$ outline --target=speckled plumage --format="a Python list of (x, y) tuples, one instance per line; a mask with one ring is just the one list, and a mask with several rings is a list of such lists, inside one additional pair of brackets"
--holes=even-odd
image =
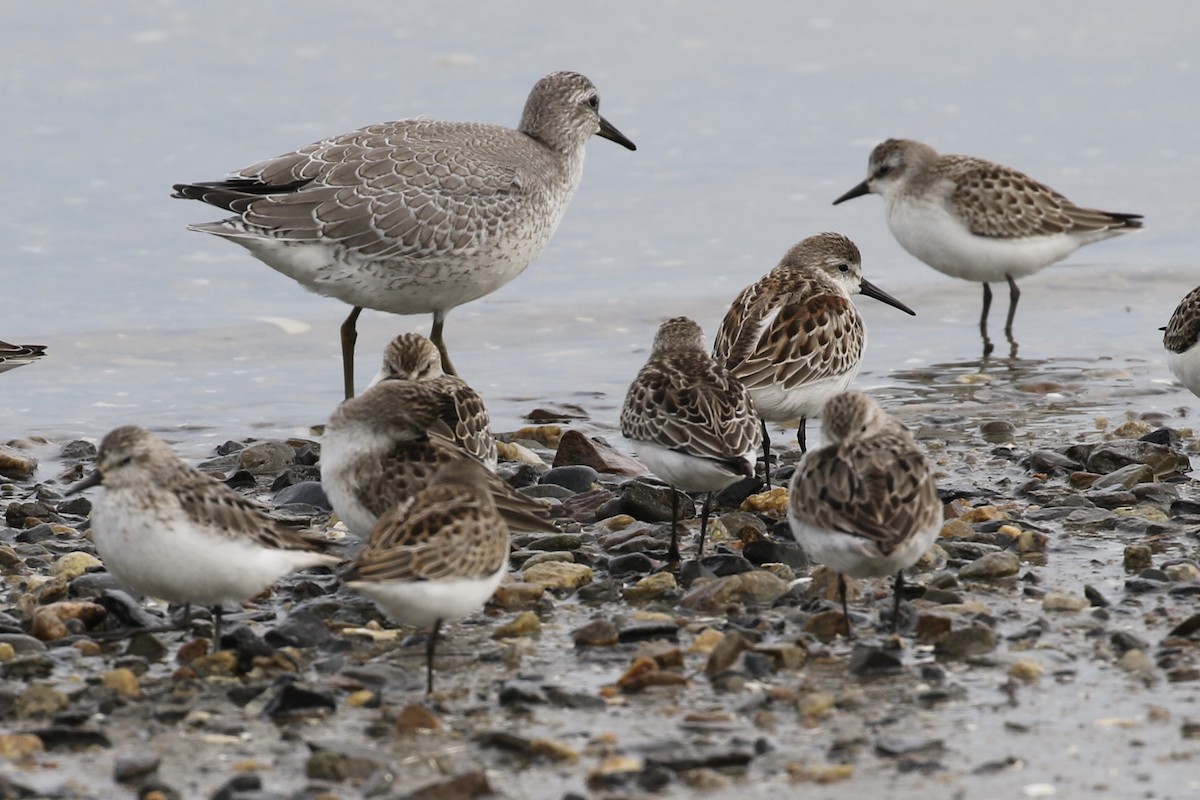
[(634, 145), (600, 116), (598, 95), (592, 81), (574, 72), (554, 72), (539, 80), (529, 95), (518, 128), (417, 118), (378, 124), (330, 138), (238, 171), (229, 180), (174, 185), (175, 197), (195, 199), (235, 213), (223, 221), (190, 226), (192, 230), (214, 234), (246, 247), (257, 258), (315, 292), (340, 299), (356, 308), (343, 326), (343, 351), (347, 396), (352, 395), (354, 325), (359, 309), (368, 308), (399, 314), (433, 313), (433, 339), (448, 373), (454, 374), (441, 335), (442, 319), (450, 309), (490, 293), (517, 276), (540, 254), (558, 225), (582, 177), (585, 141), (597, 134), (635, 150)]
[(1195, 395), (1200, 396), (1200, 347), (1196, 347), (1200, 340), (1200, 286), (1185, 295), (1174, 311), (1165, 329), (1163, 342), (1169, 369), (1184, 386)]
[[(686, 317), (676, 317), (661, 324), (650, 357), (629, 388), (620, 416), (621, 433), (630, 440), (641, 459), (656, 476), (688, 492), (714, 492), (754, 473), (755, 456), (761, 444), (761, 426), (746, 388), (726, 369), (708, 355), (700, 326)], [(702, 552), (709, 503), (706, 497), (699, 547)], [(678, 546), (673, 525), (671, 549), (672, 558), (678, 559)]]
[(433, 628), (427, 651), (427, 691), (433, 691), (432, 665), (435, 642), (441, 624), (478, 610), (492, 595), (508, 568), (509, 532), (493, 501), (488, 484), (492, 475), (477, 460), (461, 459), (442, 465), (423, 488), (382, 515), (371, 530), (366, 543), (341, 574), (348, 586), (372, 598), (388, 617), (400, 623)]
[(789, 487), (788, 518), (794, 536), (810, 558), (852, 578), (896, 574), (915, 563), (933, 544), (942, 525), (943, 511), (927, 459), (906, 428), (894, 420), (867, 395), (857, 392), (846, 392), (829, 399), (824, 409), (823, 430), (827, 445), (805, 454), (797, 465)]
[[(416, 382), (383, 380), (356, 397), (346, 400), (334, 411), (322, 437), (321, 472), (323, 486), (336, 512), (349, 528), (358, 535), (366, 536), (380, 517), (424, 487), (437, 470), (448, 463), (473, 458), (454, 442), (450, 431), (440, 418), (453, 407), (453, 399)], [(557, 532), (542, 503), (517, 491), (491, 472), (485, 481), (503, 518), (515, 530)]]
[(416, 333), (406, 333), (396, 337), (385, 347), (382, 368), (371, 385), (383, 380), (400, 380), (418, 382), (450, 398), (453, 403), (441, 406), (441, 419), (449, 429), (455, 442), (494, 472), (498, 461), (497, 448), (491, 428), (489, 415), (481, 397), (461, 379), (444, 373), (437, 348), (425, 337)]
[(836, 204), (872, 192), (884, 197), (889, 228), (903, 249), (943, 274), (984, 284), (984, 305), (980, 326), (987, 353), (991, 348), (985, 328), (991, 297), (989, 282), (1005, 280), (1010, 284), (1010, 308), (1005, 329), (1011, 342), (1012, 321), (1019, 295), (1015, 280), (1034, 273), (1063, 258), (1081, 246), (1142, 227), (1141, 215), (1101, 211), (1076, 205), (1060, 193), (1014, 169), (975, 157), (940, 154), (928, 145), (910, 140), (888, 139), (871, 152), (867, 178), (833, 202)]
[(98, 452), (95, 475), (72, 488), (72, 492), (103, 482), (105, 489), (94, 501), (90, 527), (97, 550), (109, 572), (136, 591), (173, 602), (218, 605), (225, 602), (240, 602), (258, 594), (288, 572), (305, 567), (336, 564), (338, 558), (322, 553), (328, 543), (322, 538), (290, 529), (268, 518), (262, 508), (222, 483), (181, 462), (162, 439), (147, 430), (134, 426), (122, 426), (105, 435)]
[(845, 390), (856, 376), (866, 344), (866, 327), (849, 296), (860, 292), (912, 314), (910, 309), (862, 278), (861, 256), (853, 242), (839, 233), (824, 233), (809, 237), (789, 249), (779, 264), (760, 280), (742, 290), (727, 311), (716, 336), (713, 356), (747, 387), (759, 416), (766, 421), (785, 422), (801, 418), (800, 440), (803, 447), (803, 419), (820, 416), (826, 399)]
[(44, 355), (47, 346), (39, 345), (18, 345), (0, 341), (0, 373), (30, 363)]

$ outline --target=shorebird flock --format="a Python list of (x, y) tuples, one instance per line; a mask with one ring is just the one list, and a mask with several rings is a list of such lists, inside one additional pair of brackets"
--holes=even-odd
[[(338, 519), (364, 543), (340, 566), (322, 539), (280, 528), (254, 504), (182, 463), (158, 436), (130, 425), (113, 430), (100, 445), (96, 474), (73, 489), (104, 483), (92, 520), (97, 549), (112, 574), (139, 591), (181, 604), (216, 604), (247, 600), (291, 570), (336, 565), (343, 580), (397, 622), (428, 627), (427, 691), (432, 691), (435, 643), (442, 624), (480, 609), (508, 570), (509, 531), (557, 531), (543, 504), (515, 490), (496, 474), (497, 448), (483, 399), (456, 375), (442, 334), (448, 311), (494, 291), (520, 274), (546, 248), (581, 180), (586, 142), (596, 135), (635, 151), (635, 145), (601, 115), (597, 87), (578, 72), (553, 72), (533, 85), (516, 128), (421, 118), (371, 125), (247, 167), (220, 181), (175, 184), (175, 197), (198, 200), (231, 213), (223, 220), (190, 226), (245, 247), (253, 256), (315, 292), (339, 299), (353, 307), (341, 329), (345, 400), (333, 411), (322, 437), (321, 480)], [(794, 537), (810, 558), (837, 573), (847, 636), (852, 636), (844, 577), (895, 576), (892, 630), (899, 624), (902, 576), (930, 548), (942, 525), (943, 511), (929, 463), (910, 433), (867, 395), (852, 390), (868, 336), (852, 297), (863, 294), (913, 316), (914, 310), (864, 278), (860, 249), (845, 235), (824, 231), (790, 246), (777, 266), (733, 297), (710, 350), (697, 322), (674, 316), (658, 328), (648, 360), (630, 385), (620, 416), (620, 429), (652, 476), (684, 492), (705, 493), (696, 553), (701, 556), (714, 494), (738, 481), (771, 482), (773, 467), (766, 423), (797, 424), (801, 456), (788, 481), (787, 517)], [(883, 196), (888, 226), (903, 248), (941, 273), (984, 284), (980, 328), (985, 357), (994, 349), (986, 330), (993, 282), (1005, 281), (1011, 294), (1004, 332), (1015, 355), (1013, 327), (1021, 280), (1087, 244), (1139, 229), (1141, 216), (1086, 208), (1014, 169), (977, 158), (940, 154), (921, 142), (889, 138), (870, 153), (867, 178), (833, 203), (873, 193)], [(430, 337), (407, 333), (388, 344), (378, 376), (360, 395), (355, 392), (353, 365), (357, 318), (363, 309), (433, 316)], [(1197, 288), (1180, 305), (1164, 331), (1170, 368), (1191, 391), (1200, 395), (1200, 294)], [(677, 491), (665, 569), (682, 560)], [(0, 344), (0, 362), (36, 356), (36, 348)], [(805, 421), (822, 419), (822, 446), (808, 450)]]

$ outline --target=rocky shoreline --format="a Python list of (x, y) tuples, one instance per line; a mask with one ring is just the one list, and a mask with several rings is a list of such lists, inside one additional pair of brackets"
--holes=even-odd
[[(168, 609), (132, 597), (104, 572), (87, 537), (88, 499), (62, 496), (63, 487), (89, 471), (95, 444), (22, 439), (0, 446), (0, 557), (6, 580), (0, 616), (0, 797), (285, 798), (633, 797), (756, 796), (779, 793), (905, 797), (1194, 796), (1200, 748), (1200, 490), (1187, 475), (1198, 441), (1159, 415), (1138, 415), (1109, 432), (1082, 425), (1071, 433), (967, 414), (946, 418), (915, 407), (889, 407), (914, 430), (931, 455), (948, 515), (939, 544), (912, 570), (899, 638), (883, 634), (890, 585), (860, 583), (850, 604), (859, 639), (842, 639), (830, 574), (810, 566), (783, 521), (786, 490), (727, 489), (703, 559), (695, 559), (693, 518), (677, 571), (665, 564), (671, 490), (631, 477), (639, 466), (578, 421), (531, 409), (529, 427), (502, 437), (500, 473), (514, 485), (553, 504), (562, 532), (514, 536), (511, 575), (485, 611), (449, 628), (438, 661), (438, 692), (424, 697), (421, 637), (389, 626), (369, 603), (320, 570), (292, 576), (229, 619), (219, 653), (207, 653), (208, 620), (200, 615), (190, 632), (149, 633), (108, 641), (112, 629), (160, 627)], [(356, 542), (331, 522), (319, 482), (319, 438), (224, 444), (200, 468), (267, 503), (280, 520), (329, 533), (349, 554)], [(799, 453), (778, 450), (777, 488)]]

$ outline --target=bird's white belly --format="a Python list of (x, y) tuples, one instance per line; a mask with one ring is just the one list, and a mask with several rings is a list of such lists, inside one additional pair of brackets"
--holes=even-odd
[[(686, 492), (719, 491), (746, 476), (735, 472), (728, 466), (712, 460), (693, 456), (650, 443), (634, 441), (633, 445), (639, 459), (658, 478)], [(753, 465), (755, 453), (743, 454), (749, 464)]]
[(347, 585), (372, 599), (387, 616), (399, 623), (421, 627), (431, 627), (435, 622), (458, 619), (479, 610), (493, 594), (507, 570), (506, 560), (494, 574), (480, 578), (466, 578), (426, 581), (403, 582), (399, 581), (350, 581)]
[(364, 460), (371, 459), (379, 450), (377, 438), (368, 433), (345, 430), (332, 431), (328, 429), (321, 440), (321, 484), (331, 505), (341, 521), (356, 535), (365, 537), (375, 525), (378, 518), (359, 501), (354, 481), (360, 465)]
[(826, 402), (832, 397), (845, 391), (859, 372), (860, 363), (856, 362), (851, 368), (842, 374), (787, 390), (775, 383), (749, 389), (755, 410), (761, 419), (772, 422), (788, 422), (794, 420), (820, 417)]
[(1011, 239), (979, 236), (971, 233), (960, 220), (952, 216), (939, 205), (918, 202), (901, 198), (887, 203), (887, 218), (889, 227), (899, 244), (909, 253), (940, 272), (961, 279), (980, 282), (1002, 282), (1007, 274), (1016, 279), (1030, 275), (1070, 254), (1086, 241), (1067, 233)]
[(814, 527), (789, 513), (789, 524), (794, 537), (811, 559), (831, 569), (854, 578), (878, 577), (892, 575), (914, 564), (932, 545), (940, 530), (940, 523), (919, 531), (907, 539), (890, 553), (885, 555), (870, 540), (840, 532)]
[(1182, 353), (1177, 353), (1170, 351), (1166, 351), (1166, 361), (1171, 372), (1187, 389), (1195, 395), (1200, 396), (1200, 345), (1194, 345)]
[(137, 592), (178, 603), (214, 604), (241, 601), (260, 593), (288, 571), (334, 560), (318, 553), (264, 548), (249, 540), (240, 540), (207, 531), (190, 523), (178, 506), (149, 510), (128, 492), (108, 490), (95, 501), (92, 517), (93, 539), (101, 559), (110, 573)]

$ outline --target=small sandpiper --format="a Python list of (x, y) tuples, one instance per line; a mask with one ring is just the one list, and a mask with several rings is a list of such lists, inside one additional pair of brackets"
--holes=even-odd
[(787, 516), (794, 537), (811, 559), (838, 572), (838, 586), (849, 637), (853, 637), (847, 605), (845, 575), (857, 578), (895, 575), (891, 628), (897, 630), (904, 569), (913, 565), (929, 550), (941, 530), (944, 514), (927, 459), (906, 428), (889, 416), (868, 396), (858, 392), (847, 392), (831, 398), (824, 408), (823, 431), (827, 444), (802, 456), (790, 483)]
[(348, 586), (371, 598), (388, 617), (402, 624), (431, 628), (426, 651), (426, 693), (433, 692), (433, 665), (436, 642), (443, 622), (458, 619), (480, 609), (493, 594), (508, 569), (509, 543), (508, 527), (497, 511), (488, 485), (491, 475), (481, 464), (466, 458), (442, 464), (423, 488), (382, 515), (370, 532), (366, 543), (340, 575)]
[(226, 486), (181, 461), (160, 437), (138, 426), (121, 426), (106, 434), (99, 447), (95, 473), (68, 489), (71, 494), (102, 482), (106, 490), (94, 500), (90, 526), (96, 548), (108, 572), (135, 591), (172, 602), (213, 606), (215, 651), (220, 645), (222, 603), (244, 601), (259, 594), (284, 575), (295, 570), (338, 563), (338, 557), (323, 553), (328, 543), (322, 538), (290, 529), (268, 518), (261, 507)]
[(1200, 396), (1200, 349), (1197, 345), (1200, 340), (1200, 287), (1196, 287), (1184, 297), (1174, 311), (1166, 327), (1163, 342), (1165, 348), (1168, 368), (1183, 385), (1195, 395)]
[(770, 457), (766, 421), (784, 423), (799, 419), (797, 438), (802, 451), (806, 449), (805, 421), (819, 416), (827, 399), (847, 389), (858, 373), (867, 338), (864, 323), (850, 296), (861, 293), (913, 315), (912, 310), (862, 277), (861, 255), (853, 242), (842, 234), (826, 232), (807, 238), (792, 247), (773, 270), (737, 295), (721, 324), (714, 344), (714, 357), (748, 388), (760, 419), (768, 484)]
[[(761, 444), (761, 425), (747, 389), (725, 368), (708, 356), (701, 327), (685, 316), (664, 321), (656, 334), (651, 355), (628, 389), (620, 419), (622, 434), (633, 444), (638, 456), (655, 476), (686, 492), (705, 492), (698, 552), (702, 556), (712, 494), (744, 478), (753, 478), (756, 457)], [(673, 513), (669, 558), (676, 563), (680, 557), (677, 538), (678, 498), (672, 491)]]
[(905, 251), (946, 275), (984, 284), (980, 329), (986, 357), (993, 351), (986, 324), (992, 298), (989, 282), (1006, 281), (1011, 291), (1005, 331), (1013, 357), (1017, 347), (1011, 329), (1020, 294), (1016, 281), (1062, 259), (1081, 246), (1142, 228), (1142, 215), (1110, 212), (1077, 206), (1061, 194), (1015, 169), (974, 157), (940, 154), (928, 145), (913, 140), (889, 139), (875, 147), (869, 158), (868, 177), (834, 201), (834, 205), (872, 192), (885, 199), (888, 227)]

